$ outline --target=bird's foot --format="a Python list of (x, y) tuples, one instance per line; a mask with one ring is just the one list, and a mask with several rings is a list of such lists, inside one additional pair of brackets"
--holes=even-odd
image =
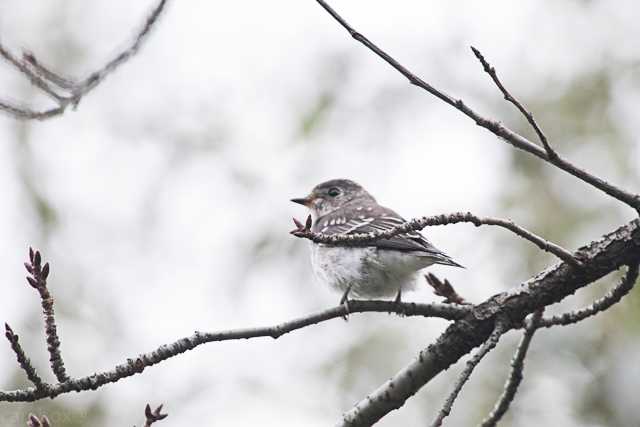
[(342, 317), (344, 321), (349, 321), (348, 316), (350, 313), (350, 300), (348, 299), (346, 299), (340, 304), (344, 307), (345, 313)]
[[(396, 312), (394, 312), (400, 316), (404, 316), (404, 313), (402, 309), (402, 290), (400, 287), (394, 299), (394, 304), (396, 307)], [(392, 312), (388, 313), (391, 314), (391, 313)]]
[(341, 317), (346, 321), (348, 321), (348, 316), (350, 312), (349, 298), (349, 293), (351, 289), (351, 285), (349, 285), (343, 294), (340, 300), (339, 304), (343, 306), (345, 310), (345, 314)]

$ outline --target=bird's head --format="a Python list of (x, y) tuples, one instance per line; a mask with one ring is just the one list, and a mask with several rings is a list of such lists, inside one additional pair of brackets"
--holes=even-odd
[(353, 200), (360, 200), (365, 199), (374, 200), (372, 196), (361, 186), (353, 181), (345, 179), (335, 179), (321, 183), (312, 189), (310, 194), (303, 198), (297, 198), (291, 199), (291, 201), (305, 206), (310, 209), (312, 215), (316, 218), (323, 216), (343, 206), (347, 203)]

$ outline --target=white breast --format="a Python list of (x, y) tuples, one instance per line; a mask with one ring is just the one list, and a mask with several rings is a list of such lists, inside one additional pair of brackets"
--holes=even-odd
[(351, 295), (355, 297), (373, 298), (394, 296), (400, 288), (404, 290), (412, 289), (415, 285), (416, 272), (434, 262), (426, 258), (409, 253), (390, 250), (381, 250), (374, 247), (359, 248), (355, 247), (341, 247), (311, 244), (313, 270), (320, 281), (343, 293), (351, 284)]

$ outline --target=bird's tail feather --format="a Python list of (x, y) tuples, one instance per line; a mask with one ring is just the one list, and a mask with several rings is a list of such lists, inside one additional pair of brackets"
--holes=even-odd
[(454, 261), (448, 256), (444, 254), (440, 254), (437, 258), (435, 263), (437, 264), (451, 266), (462, 268), (466, 268), (464, 266)]

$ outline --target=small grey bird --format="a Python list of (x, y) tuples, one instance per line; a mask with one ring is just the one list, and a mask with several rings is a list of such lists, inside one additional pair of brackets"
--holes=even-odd
[[(459, 267), (463, 267), (434, 246), (420, 232), (409, 232), (356, 247), (343, 245), (329, 245), (312, 243), (311, 259), (314, 272), (319, 279), (342, 293), (341, 303), (347, 302), (350, 294), (363, 298), (372, 298), (396, 296), (396, 301), (400, 301), (402, 291), (414, 289), (418, 271), (433, 264), (439, 264)], [(360, 185), (348, 179), (335, 179), (317, 185), (307, 197), (290, 199), (294, 202), (306, 206), (310, 210), (314, 220), (312, 231), (330, 235), (367, 233), (375, 231), (386, 231), (407, 221), (392, 210), (382, 206)]]

